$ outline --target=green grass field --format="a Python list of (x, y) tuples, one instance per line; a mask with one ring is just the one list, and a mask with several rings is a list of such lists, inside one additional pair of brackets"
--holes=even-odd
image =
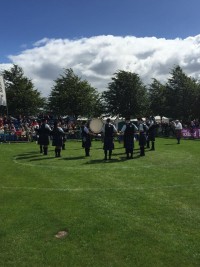
[[(182, 140), (178, 146), (175, 139), (156, 139), (156, 151), (146, 150), (146, 157), (139, 157), (138, 142), (135, 146), (134, 159), (126, 161), (123, 145), (116, 142), (112, 161), (103, 162), (102, 142), (93, 140), (91, 151), (91, 156), (87, 159), (79, 141), (68, 141), (60, 159), (54, 157), (54, 148), (50, 147), (48, 156), (44, 156), (39, 153), (39, 147), (34, 143), (0, 144), (0, 266), (33, 266), (102, 267), (147, 266), (154, 267), (158, 266), (181, 267), (200, 266), (200, 141)], [(67, 231), (68, 235), (60, 240), (54, 236), (59, 232), (63, 230)]]

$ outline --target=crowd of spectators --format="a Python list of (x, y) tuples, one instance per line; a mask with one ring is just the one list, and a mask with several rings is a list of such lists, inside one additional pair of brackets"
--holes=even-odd
[(63, 117), (58, 118), (48, 115), (40, 114), (40, 115), (36, 117), (30, 116), (31, 117), (20, 116), (16, 118), (13, 117), (9, 115), (0, 116), (0, 142), (15, 141), (36, 141), (37, 139), (36, 133), (37, 131), (36, 130), (39, 126), (43, 118), (46, 118), (51, 128), (53, 128), (54, 121), (57, 119), (61, 120), (62, 127), (67, 133), (68, 131), (68, 139), (75, 139), (80, 138), (80, 123), (75, 122), (74, 118), (67, 117), (65, 118), (61, 118)]
[[(20, 116), (16, 118), (9, 115), (0, 116), (0, 142), (15, 141), (34, 141), (37, 139), (35, 130), (39, 125), (42, 119), (45, 118), (47, 119), (49, 125), (53, 128), (53, 126), (55, 119), (59, 119), (61, 121), (62, 127), (68, 133), (67, 138), (70, 139), (77, 139), (81, 138), (81, 121), (76, 120), (72, 117), (66, 116), (68, 117), (61, 117), (57, 118), (52, 115), (39, 114), (37, 117), (29, 116), (31, 117)], [(159, 123), (159, 127), (157, 129), (157, 136), (170, 137), (175, 136), (175, 128), (174, 121), (170, 121), (169, 123), (164, 122)], [(185, 123), (182, 122), (183, 128), (190, 129), (191, 135), (195, 129), (200, 127), (199, 120), (195, 119)]]
[[(165, 122), (161, 123), (159, 123), (158, 134), (160, 136), (168, 137), (173, 136), (175, 136), (175, 121), (170, 121), (169, 123)], [(200, 124), (198, 119), (194, 119), (194, 120), (183, 122), (181, 120), (182, 125), (184, 129), (189, 129), (192, 135), (194, 129), (200, 128)]]

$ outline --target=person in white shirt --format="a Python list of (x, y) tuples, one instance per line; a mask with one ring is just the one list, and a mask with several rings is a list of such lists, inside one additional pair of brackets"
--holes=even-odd
[(181, 135), (182, 129), (182, 125), (180, 121), (178, 120), (176, 120), (175, 123), (175, 130), (177, 142), (177, 144), (180, 144)]

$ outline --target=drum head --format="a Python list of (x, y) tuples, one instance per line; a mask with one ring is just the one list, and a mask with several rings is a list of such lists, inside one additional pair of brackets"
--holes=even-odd
[(103, 121), (102, 120), (98, 118), (95, 118), (91, 120), (89, 126), (90, 130), (94, 133), (100, 133), (102, 130), (103, 125)]

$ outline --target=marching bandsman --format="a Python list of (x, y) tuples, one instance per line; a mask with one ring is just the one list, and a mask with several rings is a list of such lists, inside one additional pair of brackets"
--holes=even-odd
[(114, 148), (114, 134), (117, 133), (117, 130), (115, 126), (111, 123), (109, 117), (106, 121), (106, 123), (103, 128), (104, 142), (104, 147), (103, 145), (104, 152), (104, 156), (105, 154), (104, 160), (107, 160), (108, 153), (109, 151), (109, 159), (111, 159), (112, 151)]
[(61, 157), (61, 150), (63, 145), (65, 134), (64, 130), (61, 127), (61, 123), (59, 121), (55, 121), (54, 124), (54, 126), (52, 132), (52, 146), (55, 146), (55, 157)]
[(35, 126), (34, 129), (35, 130), (37, 143), (40, 147), (40, 153), (43, 153), (43, 146), (41, 144), (41, 137), (40, 133), (41, 125), (41, 121), (39, 120)]
[(123, 135), (124, 142), (124, 146), (126, 151), (127, 159), (132, 158), (133, 158), (134, 141), (134, 133), (139, 130), (138, 129), (135, 124), (131, 123), (130, 118), (128, 117), (125, 119), (126, 123), (123, 127), (122, 126), (121, 132)]
[(87, 122), (83, 122), (81, 128), (82, 145), (82, 146), (85, 150), (85, 155), (86, 157), (90, 156), (91, 139), (91, 134), (89, 130), (89, 127)]
[(41, 127), (39, 128), (39, 132), (40, 144), (43, 148), (43, 154), (46, 155), (48, 154), (48, 148), (50, 141), (51, 128), (48, 123), (47, 125), (47, 120), (45, 117), (42, 121)]
[[(147, 148), (150, 148), (150, 150), (154, 151), (155, 149), (155, 140), (156, 132), (156, 128), (158, 128), (158, 123), (157, 125), (154, 117), (150, 117), (150, 119), (146, 122), (148, 123), (146, 123), (148, 127), (147, 136)], [(150, 141), (151, 142), (151, 149), (150, 147)]]
[(138, 124), (139, 138), (140, 154), (140, 156), (145, 156), (145, 152), (146, 140), (146, 133), (148, 129), (148, 127), (144, 122), (142, 118), (138, 118)]
[(65, 144), (67, 140), (67, 135), (69, 131), (67, 125), (66, 124), (61, 122), (61, 127), (63, 130), (65, 134), (65, 136), (63, 138), (62, 150), (65, 150), (66, 149), (66, 145)]

